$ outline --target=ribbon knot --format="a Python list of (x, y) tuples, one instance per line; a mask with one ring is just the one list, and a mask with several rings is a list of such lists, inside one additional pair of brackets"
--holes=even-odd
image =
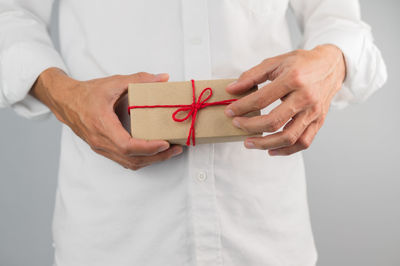
[[(131, 106), (128, 107), (128, 113), (131, 109), (142, 108), (172, 108), (179, 107), (172, 113), (172, 119), (177, 122), (183, 122), (191, 117), (191, 124), (189, 130), (189, 132), (186, 143), (189, 147), (191, 140), (194, 147), (195, 145), (195, 123), (198, 111), (205, 107), (217, 105), (227, 105), (234, 101), (238, 99), (231, 99), (213, 102), (206, 102), (211, 98), (213, 93), (211, 88), (207, 88), (203, 89), (196, 102), (195, 87), (195, 81), (191, 79), (192, 87), (192, 103), (185, 105), (153, 105)], [(187, 115), (181, 118), (178, 118), (177, 115), (183, 112), (187, 112)], [(208, 95), (203, 99), (204, 95), (208, 92)]]

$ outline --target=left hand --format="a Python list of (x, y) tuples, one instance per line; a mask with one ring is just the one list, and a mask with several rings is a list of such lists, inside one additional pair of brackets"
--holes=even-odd
[[(289, 155), (309, 147), (316, 134), (321, 127), (327, 114), (333, 96), (340, 90), (346, 74), (344, 57), (340, 49), (333, 45), (320, 45), (312, 50), (298, 50), (265, 60), (258, 65), (243, 73), (237, 81), (229, 85), (226, 89), (229, 93), (238, 94), (246, 91), (254, 86), (269, 80), (269, 84), (231, 104), (226, 107), (225, 112), (227, 116), (234, 117), (232, 124), (248, 132), (256, 133), (269, 132), (276, 132), (267, 136), (253, 137), (245, 139), (245, 147), (252, 149), (260, 149), (269, 150), (269, 155)], [(283, 101), (268, 114), (254, 117), (243, 117), (244, 114), (263, 109), (279, 99)], [(283, 131), (277, 132), (284, 125)]]

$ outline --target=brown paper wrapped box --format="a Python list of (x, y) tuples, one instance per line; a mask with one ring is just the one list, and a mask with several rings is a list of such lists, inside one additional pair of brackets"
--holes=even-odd
[[(180, 107), (167, 107), (159, 108), (136, 108), (130, 110), (131, 134), (133, 138), (145, 139), (149, 140), (162, 139), (174, 144), (186, 144), (192, 120), (191, 116), (186, 120), (182, 122), (173, 121), (172, 115)], [(190, 80), (183, 82), (145, 83), (139, 83), (129, 84), (128, 92), (129, 106), (178, 105), (190, 105), (193, 101), (192, 84)], [(208, 106), (198, 110), (194, 127), (196, 144), (235, 141), (246, 139), (250, 134), (232, 125), (232, 118), (227, 117), (224, 112), (226, 105), (215, 105), (213, 106)], [(195, 80), (195, 96), (196, 102), (201, 92), (206, 88), (212, 88), (212, 96), (206, 101), (207, 103), (231, 99), (237, 99), (252, 92), (258, 88), (254, 88), (245, 94), (241, 95), (232, 95), (226, 92), (225, 87), (235, 79), (225, 79), (221, 80)], [(178, 118), (185, 117), (188, 112), (182, 112), (177, 115)], [(253, 112), (247, 116), (259, 115), (259, 112)], [(207, 91), (201, 99), (205, 99), (208, 95)]]

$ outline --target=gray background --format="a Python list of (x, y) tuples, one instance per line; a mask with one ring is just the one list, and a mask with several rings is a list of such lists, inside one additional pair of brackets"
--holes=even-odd
[[(397, 73), (400, 66), (400, 32), (398, 28), (400, 24), (400, 0), (361, 0), (363, 17), (372, 27), (376, 41), (382, 51), (388, 67), (389, 80), (385, 87), (379, 91), (365, 103), (349, 107), (344, 110), (330, 112), (325, 124), (309, 150), (304, 153), (306, 162), (310, 205), (314, 233), (319, 253), (319, 266), (400, 266), (400, 162), (399, 127), (400, 74)], [(0, 266), (35, 266), (52, 265), (51, 222), (55, 192), (60, 136), (60, 124), (53, 118), (43, 121), (29, 121), (18, 116), (10, 109), (2, 109), (0, 116)], [(293, 19), (289, 16), (290, 24), (294, 25)]]

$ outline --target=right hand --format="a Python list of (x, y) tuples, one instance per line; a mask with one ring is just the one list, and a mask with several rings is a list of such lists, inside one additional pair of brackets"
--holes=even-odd
[(184, 149), (178, 145), (170, 146), (168, 142), (163, 140), (154, 140), (150, 141), (132, 138), (123, 127), (114, 111), (114, 107), (117, 101), (126, 91), (129, 83), (162, 82), (166, 82), (169, 78), (168, 74), (161, 74), (155, 75), (147, 73), (140, 73), (129, 75), (118, 75), (86, 81), (77, 81), (67, 76), (62, 70), (55, 68), (49, 68), (41, 73), (31, 90), (31, 94), (45, 104), (54, 113), (58, 120), (67, 125), (81, 138), (88, 143), (94, 151), (118, 163), (126, 168), (137, 170), (156, 162), (166, 160), (181, 153)]

